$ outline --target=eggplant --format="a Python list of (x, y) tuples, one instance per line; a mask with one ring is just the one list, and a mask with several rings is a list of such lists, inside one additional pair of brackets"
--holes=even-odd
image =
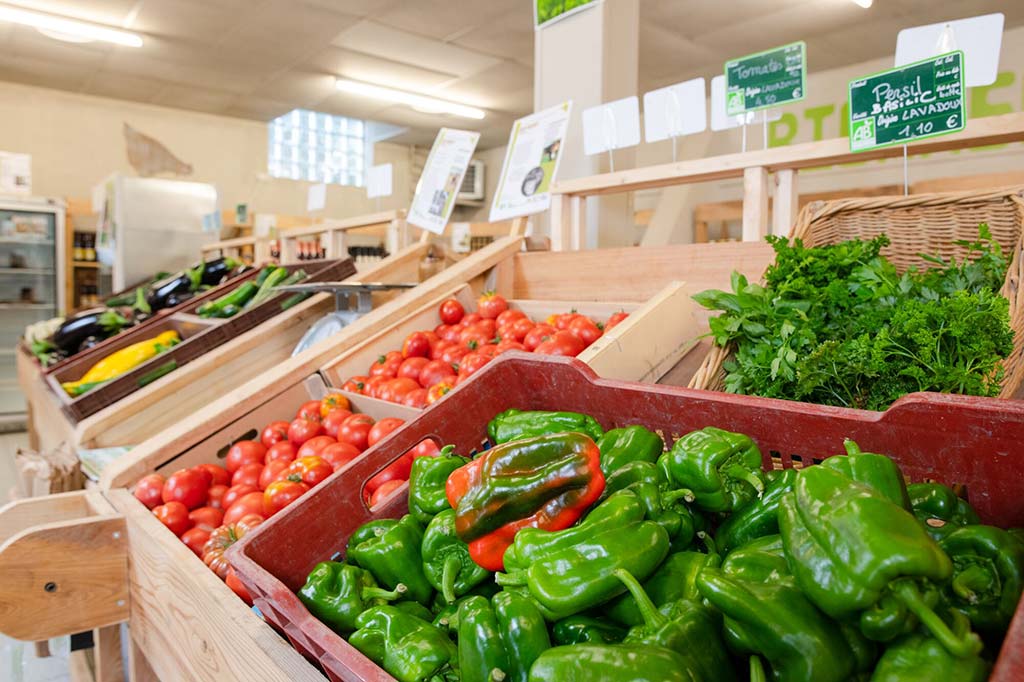
[(192, 289), (192, 278), (186, 271), (164, 279), (151, 285), (145, 299), (153, 312), (169, 307), (168, 301), (172, 296), (190, 293)]
[(239, 265), (238, 261), (232, 258), (221, 257), (204, 263), (200, 279), (200, 284), (210, 286), (215, 286), (221, 283)]
[(81, 352), (97, 345), (105, 339), (95, 336), (90, 336), (83, 340), (78, 349), (78, 352)]
[(81, 312), (67, 319), (53, 334), (52, 343), (60, 350), (70, 355), (77, 353), (80, 347), (86, 339), (93, 336), (104, 339), (114, 335), (124, 328), (133, 324), (135, 319), (130, 308), (113, 308), (99, 307)]

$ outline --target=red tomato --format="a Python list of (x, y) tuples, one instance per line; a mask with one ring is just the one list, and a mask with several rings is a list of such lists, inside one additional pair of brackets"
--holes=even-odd
[(328, 446), (321, 451), (320, 458), (328, 462), (334, 471), (338, 470), (360, 455), (360, 450), (350, 443), (344, 442), (339, 442)]
[(380, 486), (389, 481), (395, 480), (399, 480), (403, 481), (408, 480), (414, 458), (414, 450), (409, 450), (400, 457), (370, 479), (367, 482), (364, 490), (366, 494), (372, 495)]
[(173, 501), (158, 506), (153, 509), (153, 513), (159, 521), (165, 525), (173, 533), (179, 537), (192, 526), (192, 522), (189, 517), (188, 512), (188, 508), (180, 502)]
[(229, 485), (223, 485), (215, 484), (209, 488), (207, 504), (215, 508), (223, 509), (223, 499), (226, 493), (229, 489)]
[(365, 390), (365, 385), (369, 377), (364, 375), (360, 375), (349, 378), (342, 386), (341, 389), (352, 393), (363, 394)]
[(349, 417), (352, 413), (347, 409), (336, 408), (329, 413), (323, 420), (323, 426), (325, 434), (336, 440), (338, 431), (343, 421)]
[(538, 347), (543, 342), (553, 335), (557, 331), (553, 326), (546, 324), (536, 324), (530, 332), (526, 334), (522, 342), (527, 350), (532, 351)]
[(594, 321), (584, 316), (580, 316), (572, 320), (568, 326), (567, 330), (578, 338), (583, 342), (585, 347), (588, 347), (602, 335), (602, 331)]
[(225, 578), (225, 584), (248, 605), (252, 607), (253, 603), (252, 598), (242, 582), (237, 576), (233, 568), (229, 568), (228, 572)]
[(350, 410), (350, 402), (347, 397), (338, 393), (330, 393), (320, 401), (320, 413), (321, 419), (326, 418), (334, 409), (339, 409)]
[(381, 355), (370, 367), (368, 371), (370, 378), (381, 376), (387, 377), (389, 378), (394, 376), (397, 369), (387, 362), (385, 356)]
[(189, 510), (205, 505), (208, 497), (208, 484), (203, 474), (192, 469), (185, 469), (174, 473), (166, 481), (162, 490), (162, 499), (165, 504), (173, 501), (182, 502)]
[(225, 467), (228, 472), (232, 474), (243, 464), (257, 462), (263, 462), (265, 458), (266, 448), (259, 442), (248, 440), (238, 441), (232, 445), (227, 454), (225, 460)]
[(508, 334), (502, 334), (503, 340), (513, 340), (521, 343), (523, 340), (536, 325), (532, 321), (527, 318), (523, 318), (514, 321), (508, 329)]
[(162, 490), (166, 480), (162, 475), (154, 473), (146, 476), (139, 480), (134, 489), (134, 496), (148, 508), (151, 510), (162, 503)]
[(380, 375), (371, 377), (367, 380), (364, 391), (365, 395), (376, 398), (378, 397), (381, 389), (385, 383), (393, 377)]
[(290, 477), (296, 475), (307, 485), (311, 487), (316, 485), (328, 477), (333, 471), (332, 466), (326, 461), (318, 456), (311, 456), (297, 459), (292, 463), (287, 471), (287, 476)]
[(421, 457), (437, 456), (440, 452), (440, 449), (435, 441), (429, 438), (422, 441), (409, 451), (413, 459)]
[(622, 322), (628, 317), (628, 312), (620, 311), (611, 315), (610, 317), (604, 326), (604, 332), (608, 331)]
[(228, 508), (224, 515), (223, 524), (228, 525), (233, 524), (245, 516), (251, 514), (257, 514), (264, 518), (267, 516), (263, 508), (263, 491), (254, 491), (244, 495)]
[(306, 402), (301, 406), (296, 414), (295, 419), (304, 419), (308, 421), (320, 422), (322, 418), (320, 409), (321, 405), (320, 401), (316, 400), (312, 400)]
[(480, 333), (490, 338), (494, 338), (497, 332), (497, 326), (494, 320), (490, 319), (483, 319), (475, 323), (464, 328), (476, 332)]
[(449, 298), (442, 302), (439, 309), (439, 315), (442, 323), (449, 325), (458, 324), (463, 318), (465, 314), (465, 310), (463, 306), (457, 299)]
[(318, 421), (313, 421), (297, 418), (290, 424), (288, 432), (288, 439), (294, 446), (299, 447), (307, 441), (323, 433), (323, 425)]
[(559, 331), (548, 340), (542, 343), (534, 349), (535, 353), (564, 356), (577, 356), (584, 348), (583, 342), (569, 331)]
[(231, 482), (232, 486), (247, 485), (258, 487), (260, 478), (265, 465), (261, 463), (250, 463), (242, 466), (233, 474)]
[(502, 341), (496, 348), (496, 353), (501, 354), (513, 350), (518, 350), (525, 351), (526, 349), (523, 344), (515, 341)]
[(229, 485), (231, 474), (223, 467), (215, 464), (207, 463), (197, 465), (196, 469), (206, 471), (210, 476), (211, 480), (210, 485)]
[(268, 450), (265, 456), (265, 463), (268, 464), (273, 461), (280, 460), (290, 462), (296, 458), (298, 450), (290, 441), (285, 440), (274, 444)]
[(272, 461), (265, 466), (263, 471), (260, 476), (258, 484), (259, 489), (264, 490), (272, 483), (280, 478), (288, 470), (291, 465), (291, 460), (278, 459)]
[(554, 326), (557, 330), (567, 330), (572, 321), (583, 316), (573, 311), (569, 313), (551, 315), (547, 318), (546, 322), (550, 325)]
[(262, 432), (260, 439), (265, 448), (269, 448), (275, 443), (282, 441), (287, 440), (287, 434), (289, 423), (285, 421), (275, 421), (265, 427)]
[(376, 422), (368, 434), (367, 442), (368, 446), (372, 446), (405, 423), (403, 419), (395, 418), (385, 418)]
[(465, 315), (459, 324), (463, 327), (466, 327), (476, 323), (483, 319), (483, 318), (478, 312)]
[(476, 353), (490, 360), (497, 356), (498, 352), (497, 348), (497, 344), (489, 343), (479, 348)]
[(482, 317), (490, 319), (495, 319), (502, 313), (508, 310), (508, 304), (504, 297), (492, 291), (487, 291), (478, 300), (478, 312)]
[(461, 325), (447, 325), (443, 324), (434, 329), (439, 339), (453, 342), (457, 342), (462, 328)]
[(400, 402), (405, 395), (411, 391), (421, 388), (418, 382), (412, 379), (400, 377), (388, 381), (383, 387), (381, 391), (380, 398), (392, 402)]
[(368, 447), (367, 439), (373, 424), (364, 422), (345, 422), (339, 431), (338, 438), (339, 442), (347, 443), (355, 447), (361, 452)]
[(272, 482), (263, 493), (263, 506), (267, 516), (273, 515), (309, 491), (310, 487), (304, 483), (287, 480)]
[(454, 380), (443, 381), (431, 387), (428, 392), (427, 400), (428, 404), (432, 404), (446, 395), (454, 388), (455, 384)]
[(393, 479), (385, 482), (376, 489), (370, 497), (369, 504), (371, 508), (375, 507), (392, 493), (407, 482), (404, 480)]
[(406, 393), (401, 402), (401, 404), (411, 407), (421, 409), (427, 406), (427, 400), (428, 390), (424, 388), (419, 388), (419, 389)]
[(423, 367), (419, 376), (419, 383), (424, 388), (429, 388), (445, 377), (453, 374), (452, 364), (441, 360), (433, 360)]
[(211, 472), (204, 469), (199, 465), (196, 466), (191, 469), (201, 476), (205, 486), (208, 488), (213, 484), (213, 475)]
[(410, 357), (402, 363), (398, 371), (398, 377), (411, 379), (418, 382), (420, 373), (424, 366), (432, 362), (425, 357)]
[(375, 423), (374, 417), (364, 413), (354, 413), (347, 418), (343, 423), (343, 425), (347, 424), (366, 423), (371, 425)]
[(300, 447), (296, 458), (315, 456), (327, 446), (336, 442), (336, 439), (325, 435), (323, 436), (317, 436), (307, 441)]
[(204, 506), (191, 511), (188, 516), (192, 522), (194, 527), (206, 529), (209, 532), (220, 526), (223, 520), (224, 510), (210, 506)]
[(198, 527), (194, 527), (181, 534), (180, 539), (198, 557), (202, 558), (204, 546), (209, 539), (212, 529)]
[(496, 321), (498, 327), (506, 326), (510, 325), (519, 319), (526, 319), (527, 317), (525, 313), (520, 310), (509, 309), (504, 311), (497, 316)]
[[(445, 349), (440, 356), (440, 360), (450, 365), (459, 362), (461, 358), (470, 352), (470, 348), (463, 346), (453, 346)], [(479, 338), (475, 341), (479, 346)]]
[(259, 491), (258, 487), (253, 485), (242, 485), (238, 486), (233, 486), (226, 491), (222, 497), (222, 508), (226, 511), (230, 509), (234, 504), (247, 494)]
[(406, 337), (402, 347), (402, 354), (403, 358), (420, 357), (426, 357), (430, 351), (430, 340), (423, 331), (418, 331), (412, 333)]
[(464, 357), (459, 366), (458, 378), (467, 377), (476, 372), (488, 363), (491, 358), (486, 355), (479, 353), (470, 353)]

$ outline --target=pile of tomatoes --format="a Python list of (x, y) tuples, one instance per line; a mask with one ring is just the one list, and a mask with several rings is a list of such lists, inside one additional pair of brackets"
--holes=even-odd
[[(222, 465), (206, 464), (179, 470), (166, 478), (160, 474), (147, 475), (136, 484), (133, 494), (169, 529), (244, 599), (250, 601), (245, 589), (234, 575), (223, 556), (224, 551), (247, 532), (294, 501), (404, 423), (401, 419), (387, 418), (376, 421), (369, 415), (351, 412), (348, 399), (335, 392), (322, 400), (303, 403), (292, 422), (274, 421), (263, 429), (258, 440), (237, 440), (228, 451)], [(372, 507), (408, 480), (413, 458), (437, 455), (438, 447), (431, 441), (425, 441), (367, 481), (363, 498)]]
[(535, 322), (520, 310), (510, 309), (506, 300), (493, 292), (487, 292), (479, 298), (476, 312), (467, 314), (462, 304), (454, 297), (443, 301), (438, 310), (441, 323), (434, 330), (414, 331), (404, 340), (401, 350), (393, 350), (379, 357), (370, 367), (367, 375), (353, 376), (342, 385), (343, 390), (422, 409), (439, 399), (498, 355), (506, 351), (517, 350), (553, 355), (576, 356), (628, 316), (625, 312), (615, 313), (603, 324), (575, 312), (551, 315), (543, 322)]

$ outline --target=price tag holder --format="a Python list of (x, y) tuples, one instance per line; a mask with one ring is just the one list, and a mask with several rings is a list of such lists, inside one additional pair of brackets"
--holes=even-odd
[(957, 51), (945, 55), (849, 81), (850, 151), (857, 152), (903, 144), (916, 140), (957, 132), (965, 127), (964, 83), (963, 52)]
[(644, 93), (644, 136), (647, 143), (703, 132), (707, 127), (706, 80), (702, 77)]
[(1005, 17), (1002, 12), (904, 29), (898, 33), (894, 67), (901, 67), (957, 50), (964, 52), (964, 83), (966, 87), (986, 86), (995, 83), (997, 77), (1001, 44)]
[(806, 46), (802, 40), (791, 44), (728, 61), (724, 66), (726, 85), (726, 110), (729, 116), (803, 100), (806, 96)]
[(639, 100), (635, 95), (626, 98), (588, 108), (583, 111), (582, 118), (584, 133), (584, 150), (587, 156), (638, 145), (640, 141), (639, 108)]

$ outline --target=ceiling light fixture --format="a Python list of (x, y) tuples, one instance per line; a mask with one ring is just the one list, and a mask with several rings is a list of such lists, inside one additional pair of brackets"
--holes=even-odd
[(446, 113), (473, 119), (482, 119), (486, 116), (486, 112), (478, 108), (408, 92), (362, 82), (339, 78), (336, 82), (336, 88), (341, 91), (407, 105), (416, 110), (428, 113)]
[(873, 3), (873, 0), (851, 0), (856, 4), (862, 8), (867, 9), (871, 7)]
[(9, 22), (31, 27), (52, 38), (77, 42), (103, 41), (131, 47), (142, 47), (143, 41), (139, 35), (111, 28), (101, 25), (33, 11), (25, 10), (7, 6), (0, 6), (0, 21)]

